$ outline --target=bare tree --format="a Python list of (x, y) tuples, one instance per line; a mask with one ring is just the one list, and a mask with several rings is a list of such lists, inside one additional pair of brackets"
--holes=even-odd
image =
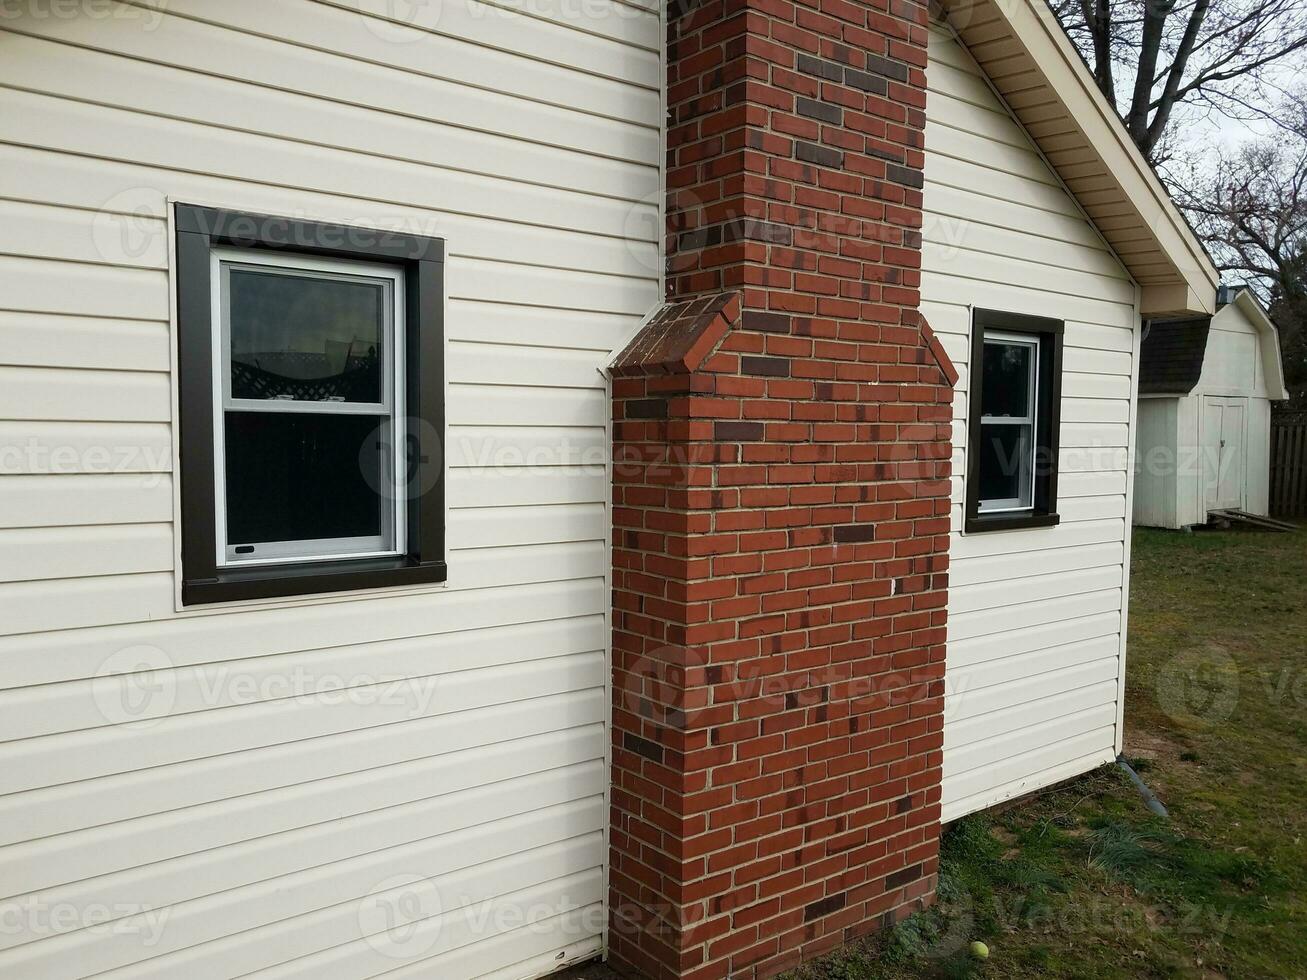
[(1280, 329), (1287, 381), (1298, 397), (1307, 381), (1307, 112), (1300, 100), (1289, 104), (1281, 116), (1283, 135), (1247, 142), (1234, 153), (1221, 154), (1217, 168), (1192, 163), (1186, 173), (1174, 175), (1176, 202), (1185, 210), (1225, 278), (1245, 280), (1267, 306)]
[[(1267, 76), (1274, 65), (1307, 46), (1307, 0), (1050, 0), (1053, 10), (1090, 65), (1098, 86), (1119, 111), (1134, 142), (1154, 164), (1166, 159), (1166, 139), (1176, 106), (1188, 104), (1242, 119), (1264, 114), (1264, 106), (1276, 103)], [(1117, 76), (1123, 79), (1119, 98)]]

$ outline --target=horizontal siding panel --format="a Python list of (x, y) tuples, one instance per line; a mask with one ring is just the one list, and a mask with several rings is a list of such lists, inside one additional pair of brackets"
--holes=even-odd
[[(570, 310), (555, 310), (467, 300), (454, 300), (449, 305), (448, 337), (452, 341), (467, 341), (532, 348), (543, 347), (593, 352), (602, 356), (595, 359), (596, 367), (606, 366), (608, 358), (637, 328), (643, 316), (624, 316)], [(554, 259), (552, 254), (541, 258)]]
[(943, 154), (983, 166), (995, 172), (1008, 174), (1058, 187), (1057, 178), (1039, 168), (1040, 159), (1013, 124), (1003, 116), (976, 112), (975, 108), (944, 93), (932, 93), (931, 127), (926, 146), (927, 153)]
[[(1040, 237), (1025, 229), (995, 226), (989, 223), (1002, 218), (991, 213), (987, 207), (974, 207), (977, 217), (960, 216), (937, 210), (942, 205), (934, 198), (927, 198), (931, 203), (923, 219), (923, 238), (945, 256), (951, 254), (950, 249), (962, 249), (1037, 263), (1051, 267), (1092, 273), (1120, 279), (1120, 264), (1103, 249), (1068, 243), (1051, 237)], [(940, 197), (945, 198), (942, 206), (947, 206), (948, 188), (939, 187)], [(1033, 213), (1047, 216), (1046, 212)]]
[(1119, 611), (1121, 607), (1121, 590), (1117, 588), (1093, 593), (1026, 603), (1018, 603), (999, 608), (955, 615), (950, 617), (949, 632), (950, 640), (964, 640), (984, 635), (1035, 626), (1049, 625), (1067, 619), (1111, 610)]
[(950, 671), (955, 667), (959, 670), (1005, 658), (1045, 652), (1066, 644), (1120, 634), (1121, 618), (1117, 609), (1077, 617), (1073, 615), (1059, 622), (1016, 629), (954, 641), (950, 637), (949, 654)]
[(956, 588), (997, 583), (1028, 576), (1035, 570), (1042, 575), (1068, 571), (1122, 565), (1124, 550), (1123, 543), (1114, 541), (1109, 543), (1077, 547), (1062, 547), (1039, 552), (1037, 556), (1022, 552), (995, 556), (952, 560), (950, 567), (950, 588)]
[(174, 611), (174, 592), (171, 572), (71, 579), (66, 581), (29, 581), (0, 584), (0, 635), (6, 636), (123, 623), (145, 622), (165, 618)]
[(503, 586), (594, 578), (603, 579), (608, 570), (607, 542), (598, 540), (587, 542), (570, 542), (478, 549), (459, 552), (456, 558), (451, 557), (448, 585), (449, 590), (494, 588)]
[(610, 481), (604, 466), (540, 466), (502, 469), (469, 467), (451, 470), (449, 475), (447, 500), (450, 507), (509, 506), (586, 503), (598, 503), (608, 499)]
[(1116, 709), (1114, 700), (1090, 703), (1114, 689), (1114, 683), (1065, 696), (1041, 699), (1039, 707), (1046, 708), (1035, 716), (1019, 717), (1021, 709), (991, 719), (997, 727), (992, 735), (983, 739), (969, 739), (965, 749), (955, 750), (950, 761), (945, 763), (944, 780), (960, 780), (968, 774), (993, 766), (1034, 745), (1046, 743), (1050, 740), (1066, 740), (1114, 726)]
[[(0, 145), (0, 164), (30, 175), (15, 193), (80, 210), (83, 215), (72, 238), (44, 236), (42, 243), (52, 259), (95, 255), (94, 261), (132, 265), (158, 246), (144, 240), (150, 236), (166, 236), (167, 196), (186, 201), (216, 202), (233, 209), (348, 224), (353, 226), (447, 238), (450, 254), (603, 273), (652, 277), (662, 268), (654, 242), (514, 223), (506, 234), (505, 220), (420, 207), (404, 202), (389, 182), (358, 189), (349, 197), (256, 183), (250, 180), (173, 171), (132, 163), (74, 156), (26, 147)], [(652, 207), (636, 206), (628, 213), (633, 233), (657, 217)], [(451, 319), (457, 320), (457, 304), (450, 304)], [(578, 315), (578, 326), (592, 317)], [(455, 323), (449, 335), (459, 336)]]
[(1093, 704), (1114, 703), (1116, 699), (1117, 650), (1112, 649), (1107, 657), (1042, 672), (1006, 683), (992, 685), (977, 689), (964, 689), (959, 686), (947, 694), (945, 710), (946, 728), (951, 727), (960, 743), (969, 744), (1002, 731), (1043, 720), (1053, 719), (1080, 709), (1054, 703), (1059, 698), (1082, 695)]
[[(608, 914), (602, 901), (568, 910), (560, 915), (530, 924), (393, 971), (388, 976), (394, 980), (412, 980), (439, 971), (440, 975), (476, 977), (480, 980), (521, 980), (526, 977), (541, 977), (569, 966), (586, 963), (602, 954), (602, 936), (589, 934), (595, 921), (603, 921)], [(533, 953), (507, 967), (495, 966), (525, 953)]]
[[(388, 194), (421, 207), (622, 237), (631, 223), (631, 203), (455, 171), (440, 171), (426, 165), (384, 159), (361, 153), (313, 147), (291, 141), (223, 130), (189, 122), (158, 118), (103, 106), (93, 106), (11, 89), (5, 94), (6, 112), (0, 119), (0, 141), (36, 144), (51, 149), (270, 184), (349, 196), (368, 197), (378, 188), (388, 188)], [(108, 310), (96, 309), (98, 315), (110, 315)]]
[(435, 786), (428, 795), (407, 803), (346, 817), (310, 828), (310, 833), (296, 830), (241, 842), (219, 851), (199, 852), (134, 868), (118, 874), (74, 881), (42, 892), (52, 902), (74, 907), (114, 906), (129, 895), (131, 902), (152, 910), (275, 877), (426, 839), (439, 832), (449, 833), (476, 826), (486, 820), (512, 816), (591, 797), (603, 792), (605, 773), (601, 759), (481, 784), (458, 793), (443, 793)]
[(607, 400), (604, 390), (598, 387), (589, 390), (541, 387), (525, 388), (505, 386), (450, 383), (446, 405), (447, 421), (450, 425), (491, 426), (544, 425), (564, 427), (593, 425), (606, 416), (598, 414), (607, 410)]
[(561, 310), (584, 310), (630, 316), (647, 314), (656, 302), (656, 288), (653, 280), (639, 280), (626, 277), (600, 275), (571, 270), (555, 270), (532, 267), (513, 268), (503, 263), (455, 257), (447, 265), (447, 291), (451, 299), (470, 299), (551, 307)]
[(84, 368), (111, 370), (168, 371), (170, 363), (169, 331), (166, 323), (33, 313), (0, 311), (0, 364), (19, 366)]
[(1130, 330), (1135, 318), (1132, 305), (1091, 296), (1051, 293), (1038, 286), (1039, 275), (1032, 275), (1030, 284), (1011, 281), (1011, 276), (997, 282), (963, 267), (955, 260), (951, 269), (940, 269), (932, 265), (925, 265), (922, 272), (923, 294), (938, 302), (945, 298), (970, 297), (974, 306), (978, 307), (1093, 324)]
[[(205, 947), (188, 950), (186, 975), (198, 978), (226, 978), (232, 969), (260, 971), (260, 966), (275, 958), (310, 955), (338, 945), (342, 937), (355, 937), (369, 917), (361, 912), (363, 896), (370, 895), (379, 883), (395, 882), (395, 888), (372, 897), (387, 903), (384, 908), (404, 908), (404, 899), (414, 895), (414, 877), (438, 878), (441, 904), (452, 929), (484, 912), (483, 903), (492, 902), (507, 890), (529, 883), (535, 886), (558, 879), (577, 881), (577, 867), (587, 867), (590, 878), (598, 878), (603, 844), (602, 834), (594, 832), (561, 842), (552, 842), (505, 856), (499, 853), (511, 848), (511, 839), (500, 838), (497, 844), (470, 838), (466, 857), (488, 854), (481, 866), (459, 867), (462, 856), (428, 853), (432, 848), (412, 849), (412, 871), (374, 873), (363, 867), (345, 869), (339, 881), (323, 882), (317, 897), (343, 896), (350, 887), (362, 890), (333, 905), (297, 917), (278, 921), (275, 916), (289, 898), (314, 901), (311, 883), (287, 883), (289, 895), (274, 895), (260, 903), (270, 924), (208, 943)], [(367, 946), (380, 945), (400, 930), (383, 917), (377, 917), (380, 933), (369, 933)], [(146, 976), (167, 976), (180, 965), (173, 961), (153, 964)], [(392, 963), (412, 958), (413, 947), (406, 941), (388, 955)], [(404, 860), (402, 856), (377, 865), (390, 870)], [(477, 930), (467, 929), (469, 941), (475, 941)], [(511, 826), (498, 828), (502, 834), (511, 832)], [(586, 899), (589, 903), (593, 891), (587, 888)]]
[(130, 525), (0, 530), (0, 582), (12, 582), (167, 571), (171, 572), (174, 562), (172, 527), (167, 524), (128, 524)]
[(988, 581), (978, 584), (962, 586), (950, 586), (949, 613), (954, 616), (1003, 608), (1012, 604), (1014, 597), (1025, 603), (1078, 595), (1110, 589), (1122, 585), (1122, 571), (1118, 565), (1055, 572), (1039, 568), (1039, 560), (1029, 560), (1027, 573), (1040, 569), (1038, 574), (1007, 581)]
[[(389, 709), (436, 711), (432, 693), (446, 674), (456, 686), (476, 679), (461, 672), (550, 660), (604, 649), (606, 641), (599, 616), (393, 641), (173, 667), (166, 650), (152, 656), (111, 656), (97, 669), (95, 677), (0, 691), (7, 718), (0, 718), (0, 742), (60, 734), (130, 721), (126, 727), (112, 729), (104, 736), (130, 746), (142, 740), (131, 736), (170, 717), (216, 709), (300, 699), (309, 705), (320, 696), (360, 689), (349, 700), (360, 707), (381, 703), (387, 718)], [(320, 728), (308, 717), (301, 738), (313, 738), (370, 727)], [(130, 718), (124, 717), (118, 680), (144, 696), (131, 703)], [(218, 715), (198, 720), (204, 725), (222, 725), (230, 716)], [(368, 721), (367, 711), (350, 711), (348, 715)], [(259, 747), (259, 742), (237, 745), (237, 750)], [(4, 751), (19, 753), (23, 746), (10, 744)], [(35, 715), (36, 719), (20, 720), (22, 714)]]
[(604, 378), (599, 370), (607, 358), (593, 351), (579, 350), (561, 350), (549, 347), (525, 347), (503, 344), (451, 342), (448, 351), (448, 374), (451, 381), (462, 384), (513, 385), (543, 387), (604, 389)]
[(48, 474), (52, 475), (149, 473), (162, 474), (172, 470), (171, 428), (167, 423), (101, 422), (0, 421), (0, 475)]
[(127, 474), (62, 475), (54, 476), (30, 475), (0, 475), (0, 528), (122, 524), (171, 521), (173, 509), (173, 493), (171, 477), (153, 473)]
[(1023, 257), (1040, 244), (1049, 248), (1051, 257), (1081, 255), (1098, 265), (1111, 256), (1100, 239), (1080, 217), (1056, 213), (1030, 206), (1018, 201), (982, 196), (970, 188), (956, 188), (932, 182), (928, 173), (924, 193), (923, 237), (941, 244), (965, 244), (967, 236), (1005, 230), (1011, 233), (994, 237)]
[(991, 283), (1008, 283), (1012, 286), (1034, 288), (1045, 292), (1062, 293), (1075, 297), (1089, 296), (1115, 303), (1128, 304), (1133, 303), (1134, 287), (1119, 276), (1092, 274), (1068, 268), (1061, 268), (1038, 261), (993, 254), (980, 250), (983, 244), (982, 236), (975, 236), (975, 242), (969, 237), (965, 246), (955, 244), (946, 246), (924, 242), (922, 260), (935, 274), (978, 279)]
[(8, 845), (264, 791), (291, 784), (286, 773), (292, 772), (295, 784), (340, 776), (445, 753), (480, 747), (603, 722), (608, 708), (601, 688), (514, 701), (507, 704), (408, 720), (402, 723), (294, 741), (47, 787), (0, 799), (0, 841)]
[(604, 427), (563, 427), (461, 426), (451, 428), (444, 447), (446, 460), (450, 466), (509, 467), (576, 464), (603, 465), (608, 461), (610, 440)]
[[(635, 193), (634, 201), (657, 188), (657, 167), (615, 160), (501, 136), (260, 87), (21, 36), (10, 36), (6, 42), (6, 70), (33, 88), (52, 95), (110, 106), (130, 107), (134, 111), (234, 131), (297, 141), (306, 145), (347, 151), (429, 166), (438, 160), (439, 168), (617, 198)], [(434, 140), (440, 144), (438, 157), (430, 151)]]
[[(1079, 212), (1063, 189), (1035, 176), (1021, 176), (994, 170), (982, 165), (970, 162), (965, 155), (967, 148), (951, 147), (952, 152), (945, 153), (936, 147), (928, 156), (925, 167), (927, 183), (925, 193), (929, 194), (932, 185), (942, 185), (1004, 200), (1015, 200), (1058, 215), (1077, 216)], [(934, 136), (933, 130), (927, 130), (927, 142)]]
[[(82, 263), (123, 265), (136, 268), (162, 270), (167, 268), (168, 242), (164, 224), (147, 216), (133, 215), (118, 215), (12, 201), (0, 200), (0, 254), (49, 258)], [(169, 368), (166, 359), (161, 368)]]
[[(1121, 493), (1073, 497), (1059, 493), (1058, 511), (1061, 527), (1083, 522), (1122, 519), (1125, 515), (1125, 499), (1123, 490)], [(956, 493), (950, 510), (951, 528), (955, 533), (961, 534), (964, 527), (961, 480), (956, 481)], [(959, 568), (960, 562), (954, 562), (951, 568), (950, 580), (956, 583), (955, 574)], [(1018, 554), (1017, 558), (1024, 562), (1024, 567), (1030, 567), (1028, 562)], [(1040, 561), (1048, 560), (1051, 556), (1045, 552)], [(983, 570), (977, 574), (984, 574)]]
[[(379, 950), (375, 948), (376, 941), (359, 940), (323, 953), (264, 971), (260, 974), (268, 980), (291, 980), (298, 977), (307, 980), (355, 980), (391, 972), (403, 950)], [(604, 899), (602, 874), (597, 869), (504, 896), (499, 900), (509, 908), (551, 908), (570, 909), (593, 905)], [(483, 933), (466, 915), (450, 914), (435, 920), (427, 920), (405, 935), (404, 944), (424, 943), (429, 935), (433, 949), (442, 953), (449, 949), (458, 949), (478, 940)], [(437, 952), (426, 961), (437, 975), (445, 976), (440, 965), (442, 957)]]
[(15, 636), (0, 640), (0, 687), (16, 687), (97, 676), (111, 656), (126, 648), (158, 646), (175, 666), (232, 660), (234, 654), (247, 658), (361, 644), (382, 644), (404, 639), (456, 634), (462, 631), (604, 614), (608, 600), (601, 582), (580, 582), (446, 593), (433, 600), (442, 590), (423, 590), (394, 595), (370, 596), (366, 593), (263, 609), (251, 608), (237, 618), (217, 608), (170, 619), (164, 623), (130, 622), (100, 629), (66, 630), (55, 636)]
[(988, 688), (1018, 683), (1050, 672), (1078, 666), (1094, 661), (1116, 658), (1119, 654), (1119, 634), (1114, 630), (1085, 641), (1065, 644), (1024, 654), (1004, 657), (975, 665), (952, 667), (946, 679), (946, 697), (953, 698), (957, 704), (963, 696)]
[(1098, 748), (1084, 755), (1065, 760), (1054, 759), (1052, 764), (994, 785), (984, 787), (969, 796), (951, 797), (941, 806), (941, 819), (947, 823), (963, 816), (1052, 785), (1112, 762), (1116, 756), (1115, 748), (1110, 746)]
[[(389, 113), (474, 129), (485, 129), (490, 118), (503, 134), (525, 140), (556, 145), (564, 132), (573, 149), (636, 162), (657, 159), (658, 134), (654, 126), (591, 115), (570, 106), (550, 106), (523, 98), (547, 97), (553, 93), (522, 91), (518, 97), (357, 59), (173, 16), (163, 8), (152, 32), (141, 32), (138, 25), (115, 19), (49, 18), (7, 23), (10, 30), (119, 55), (166, 63), (178, 68), (294, 92)], [(428, 46), (450, 46), (451, 41), (434, 35), (425, 40)], [(504, 53), (485, 51), (483, 61), (505, 60)], [(518, 62), (519, 73), (548, 69)], [(320, 13), (327, 21), (337, 15), (328, 9)], [(501, 80), (512, 85), (517, 74)]]
[[(379, 18), (361, 16), (358, 5), (318, 4), (303, 0), (271, 6), (259, 0), (230, 0), (216, 10), (204, 0), (171, 0), (166, 8), (169, 16), (183, 16), (253, 34), (282, 39), (307, 48), (345, 55), (368, 63), (405, 70), (427, 80), (447, 79), (488, 91), (506, 93), (532, 101), (568, 107), (618, 119), (656, 122), (658, 115), (657, 75), (635, 58), (622, 62), (626, 73), (616, 81), (570, 68), (560, 72), (557, 66), (513, 55), (509, 48), (472, 44), (450, 32), (421, 31)], [(530, 34), (528, 21), (518, 20), (519, 34)], [(445, 10), (444, 4), (427, 12), (428, 16)]]
[[(570, 69), (657, 87), (659, 59), (656, 49), (657, 19), (641, 12), (632, 38), (642, 38), (645, 45), (613, 44), (610, 37), (601, 37), (571, 28), (570, 24), (587, 22), (595, 9), (568, 7), (568, 25), (552, 23), (533, 6), (530, 19), (517, 8), (498, 7), (473, 0), (451, 0), (436, 7), (403, 8), (408, 15), (400, 25), (457, 37), (480, 47), (508, 51)], [(379, 18), (394, 17), (395, 9), (384, 0), (326, 0), (350, 11), (364, 11)]]
[(566, 541), (607, 540), (610, 533), (609, 519), (605, 505), (601, 503), (504, 507), (488, 507), (453, 510), (448, 517), (446, 543), (451, 553), (473, 548), (493, 548), (516, 544), (536, 544)]
[[(603, 686), (602, 653), (579, 653), (513, 665), (498, 665), (437, 679), (399, 679), (348, 688), (344, 678), (315, 677), (310, 667), (308, 681), (318, 680), (321, 687), (300, 696), (201, 710), (191, 716), (171, 714), (156, 718), (141, 710), (139, 720), (0, 745), (0, 753), (7, 761), (7, 770), (0, 779), (6, 793), (234, 752), (402, 722), (430, 715), (464, 711), (526, 699)], [(101, 680), (92, 687), (100, 717), (126, 717), (147, 692), (125, 687)], [(146, 701), (147, 710), (159, 710), (167, 701), (166, 693)], [(78, 757), (113, 752), (114, 758)], [(222, 690), (213, 700), (236, 696)], [(179, 744), (158, 744), (170, 738)]]
[(1051, 548), (1060, 548), (1120, 541), (1124, 541), (1124, 520), (1087, 523), (1068, 528), (1057, 527), (1023, 530), (1021, 534), (987, 533), (965, 535), (952, 543), (951, 558), (953, 562), (979, 557), (1025, 553), (1030, 561), (1038, 561), (1038, 557), (1032, 554)]
[(36, 368), (0, 367), (0, 417), (7, 419), (150, 422), (168, 422), (171, 416), (171, 389), (168, 375), (140, 372), (118, 372)]
[(452, 753), (315, 783), (301, 784), (243, 797), (12, 846), (0, 851), (0, 870), (8, 887), (22, 895), (61, 883), (133, 868), (139, 865), (248, 841), (289, 830), (309, 830), (313, 825), (459, 791), (552, 768), (604, 758), (604, 728), (598, 725), (478, 749)]
[[(999, 759), (992, 764), (944, 780), (943, 795), (949, 801), (974, 796), (984, 797), (995, 787), (1026, 778), (1023, 786), (1008, 795), (1017, 796), (1049, 785), (1044, 781), (1036, 781), (1033, 777), (1068, 761), (1090, 758), (1109, 760), (1113, 754), (1115, 723), (1109, 723), (1103, 727), (1060, 741), (1037, 741), (1033, 736), (1016, 740), (1024, 746), (1036, 746), (1024, 753)], [(1058, 725), (1054, 725), (1044, 734), (1046, 739), (1056, 738)], [(1080, 772), (1093, 766), (1085, 766)]]
[[(281, 946), (280, 955), (316, 951), (315, 939), (328, 927), (338, 936), (358, 924), (342, 921), (348, 915), (358, 919), (358, 897), (370, 894), (379, 882), (406, 875), (440, 879), (441, 889), (452, 901), (469, 902), (482, 884), (475, 865), (497, 862), (520, 880), (547, 879), (566, 874), (570, 865), (594, 864), (596, 841), (602, 846), (603, 799), (594, 798), (501, 819), (417, 842), (187, 902), (170, 908), (165, 928), (148, 948), (151, 975), (182, 967), (175, 957), (166, 963), (159, 959), (184, 950), (188, 977), (218, 975), (219, 963), (226, 976), (239, 975), (252, 955), (266, 957), (260, 933), (271, 932)], [(102, 971), (129, 964), (142, 956), (142, 937), (150, 923), (148, 915), (130, 917), (107, 935), (85, 930), (51, 941), (38, 951), (41, 965), (75, 972)], [(254, 960), (253, 970), (268, 960)], [(496, 880), (492, 872), (483, 882)]]
[[(14, 257), (0, 257), (0, 304), (7, 310), (36, 313), (52, 313), (127, 319), (166, 320), (169, 310), (165, 274), (161, 271), (122, 268)], [(0, 114), (0, 128), (8, 114)]]

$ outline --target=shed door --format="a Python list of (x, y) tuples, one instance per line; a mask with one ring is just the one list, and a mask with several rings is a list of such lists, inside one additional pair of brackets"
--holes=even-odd
[(1202, 434), (1205, 484), (1205, 504), (1208, 509), (1240, 508), (1244, 506), (1246, 465), (1245, 442), (1247, 398), (1221, 398), (1206, 396), (1204, 400), (1203, 430)]

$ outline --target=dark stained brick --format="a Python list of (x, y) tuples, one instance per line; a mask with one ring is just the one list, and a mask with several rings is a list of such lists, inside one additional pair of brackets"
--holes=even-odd
[(860, 525), (838, 525), (833, 528), (835, 543), (849, 543), (866, 542), (875, 540), (876, 524), (862, 524)]
[(871, 93), (881, 95), (887, 94), (888, 84), (884, 78), (850, 68), (845, 72), (845, 81), (847, 85)]
[(814, 902), (806, 906), (804, 910), (804, 921), (809, 922), (825, 916), (844, 908), (847, 901), (847, 894), (843, 892)]
[(655, 742), (626, 731), (623, 736), (623, 744), (625, 748), (651, 761), (661, 764), (664, 760), (663, 748)]
[(750, 421), (716, 421), (714, 425), (714, 439), (723, 442), (760, 441), (764, 435), (764, 426), (762, 422)]
[(741, 360), (741, 369), (744, 374), (763, 375), (777, 377), (789, 377), (791, 372), (789, 359), (763, 356), (743, 356)]
[(625, 412), (627, 418), (638, 419), (664, 419), (668, 417), (668, 406), (666, 399), (642, 399), (625, 402)]
[(843, 117), (843, 111), (838, 105), (800, 97), (796, 99), (796, 111), (800, 115), (834, 124), (841, 124)]
[(923, 173), (919, 170), (886, 163), (886, 177), (891, 181), (911, 187), (922, 188), (924, 184)]
[(795, 155), (799, 160), (821, 166), (832, 167), (842, 167), (844, 157), (843, 153), (832, 148), (804, 141), (795, 141)]
[(922, 871), (922, 865), (918, 863), (886, 876), (886, 889), (889, 890), (901, 887), (921, 877)]

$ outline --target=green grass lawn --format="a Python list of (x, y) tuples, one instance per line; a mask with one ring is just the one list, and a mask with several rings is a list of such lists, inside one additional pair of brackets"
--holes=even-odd
[[(853, 980), (920, 977), (1213, 978), (1307, 977), (1307, 584), (1307, 532), (1284, 534), (1238, 531), (1185, 533), (1135, 530), (1127, 679), (1125, 754), (1170, 809), (1170, 821), (1152, 816), (1118, 767), (1103, 768), (1001, 812), (975, 815), (949, 827), (943, 841), (938, 905), (892, 930), (791, 974), (797, 980)], [(988, 943), (990, 958), (979, 962), (967, 952), (974, 939)]]

